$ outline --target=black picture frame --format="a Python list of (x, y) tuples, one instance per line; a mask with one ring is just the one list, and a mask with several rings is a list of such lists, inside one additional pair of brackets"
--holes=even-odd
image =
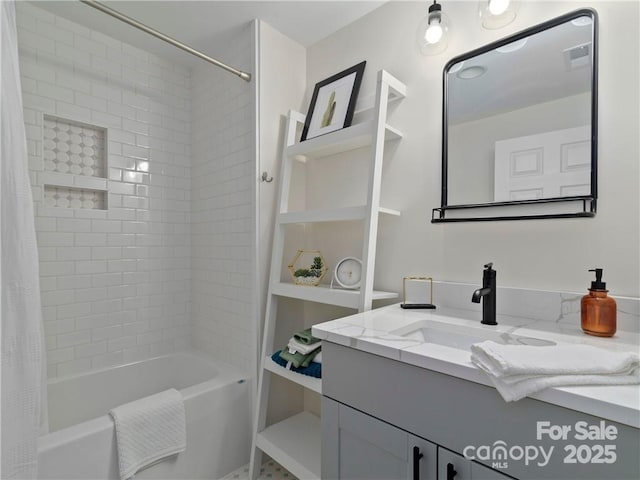
[(357, 98), (361, 84), (366, 62), (365, 60), (316, 84), (314, 90), (306, 118), (300, 142), (313, 138), (350, 126), (353, 119)]

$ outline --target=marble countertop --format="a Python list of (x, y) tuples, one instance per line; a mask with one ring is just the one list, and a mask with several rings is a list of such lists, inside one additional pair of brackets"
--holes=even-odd
[[(428, 342), (420, 339), (405, 337), (392, 333), (418, 321), (445, 323), (454, 331), (472, 335), (476, 332), (502, 333), (553, 341), (559, 343), (581, 343), (616, 351), (637, 351), (640, 347), (640, 334), (620, 331), (612, 338), (599, 338), (584, 334), (578, 325), (569, 325), (553, 322), (498, 315), (498, 326), (481, 325), (477, 312), (442, 308), (435, 310), (404, 310), (397, 304), (315, 325), (311, 328), (313, 335), (325, 341), (331, 342), (488, 386), (492, 386), (490, 379), (470, 361), (470, 351)], [(635, 427), (640, 429), (640, 385), (625, 386), (589, 386), (549, 388), (529, 396), (535, 399)]]

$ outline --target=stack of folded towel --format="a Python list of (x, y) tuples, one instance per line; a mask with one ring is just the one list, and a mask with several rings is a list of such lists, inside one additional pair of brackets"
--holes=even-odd
[(300, 374), (318, 378), (322, 378), (322, 374), (321, 353), (316, 356), (307, 367), (300, 366), (299, 368), (294, 367), (289, 362), (285, 360), (280, 356), (282, 350), (278, 350), (271, 357), (273, 361), (279, 365), (288, 369), (296, 373), (300, 373)]
[(317, 377), (320, 377), (321, 353), (321, 340), (312, 336), (310, 327), (293, 335), (289, 340), (287, 346), (273, 355), (272, 359), (281, 365), (296, 372)]
[(640, 383), (640, 356), (635, 352), (611, 351), (587, 345), (523, 346), (503, 345), (490, 341), (485, 341), (471, 346), (471, 361), (486, 373), (506, 401), (516, 401), (528, 395), (549, 387), (591, 385), (624, 385)]

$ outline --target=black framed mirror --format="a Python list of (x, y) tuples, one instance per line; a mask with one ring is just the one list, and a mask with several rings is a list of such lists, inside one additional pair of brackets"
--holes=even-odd
[(442, 192), (440, 208), (433, 209), (432, 223), (442, 222), (579, 217), (593, 217), (596, 212), (597, 188), (597, 13), (591, 9), (581, 9), (553, 19), (452, 59), (443, 70)]

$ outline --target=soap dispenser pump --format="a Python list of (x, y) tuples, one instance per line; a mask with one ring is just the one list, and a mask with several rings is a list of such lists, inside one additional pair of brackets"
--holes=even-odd
[(615, 300), (607, 295), (606, 283), (602, 281), (602, 275), (603, 269), (599, 268), (588, 270), (591, 272), (595, 272), (596, 280), (591, 282), (591, 288), (588, 289), (589, 293), (582, 298), (581, 303), (581, 326), (584, 332), (591, 335), (606, 337), (610, 337), (615, 334), (617, 325), (617, 313)]

